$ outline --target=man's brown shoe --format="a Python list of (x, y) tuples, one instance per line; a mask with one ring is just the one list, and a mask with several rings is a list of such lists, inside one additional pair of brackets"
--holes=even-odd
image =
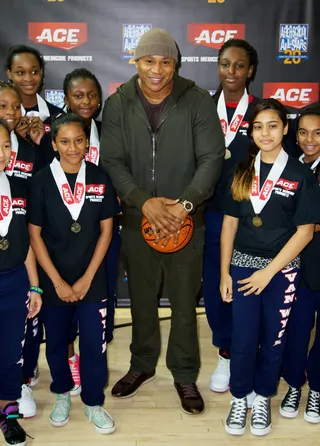
[(174, 384), (181, 401), (181, 407), (182, 411), (188, 414), (194, 415), (195, 414), (200, 414), (204, 412), (204, 402), (200, 393), (195, 383), (187, 384), (180, 384), (176, 382)]
[(116, 383), (111, 392), (113, 397), (122, 398), (128, 398), (134, 395), (138, 390), (141, 386), (151, 381), (155, 378), (155, 370), (147, 373), (130, 371), (121, 379)]

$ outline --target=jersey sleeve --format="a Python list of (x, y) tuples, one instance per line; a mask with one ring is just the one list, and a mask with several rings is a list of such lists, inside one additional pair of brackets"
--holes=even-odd
[(117, 198), (111, 181), (109, 176), (105, 172), (105, 195), (102, 206), (100, 216), (100, 221), (105, 220), (111, 218), (115, 216), (121, 212), (121, 209)]
[(314, 175), (310, 171), (310, 175), (307, 175), (302, 181), (301, 187), (296, 195), (296, 208), (294, 216), (294, 222), (295, 226), (302, 226), (300, 225), (319, 223), (320, 221), (320, 188), (318, 184)]
[(28, 222), (34, 225), (38, 226), (43, 227), (45, 222), (45, 204), (44, 191), (41, 179), (41, 173), (37, 173), (31, 180), (31, 186), (29, 196), (28, 218)]

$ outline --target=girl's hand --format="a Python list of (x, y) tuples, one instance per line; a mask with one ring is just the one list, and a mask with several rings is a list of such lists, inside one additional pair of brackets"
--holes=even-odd
[(67, 302), (74, 302), (78, 301), (78, 299), (71, 286), (65, 282), (61, 283), (63, 284), (57, 286), (55, 289), (58, 296), (62, 301)]
[(27, 318), (30, 319), (36, 316), (39, 312), (41, 308), (42, 304), (42, 299), (40, 294), (35, 292), (30, 292), (29, 309), (28, 313)]
[(262, 269), (255, 272), (249, 277), (245, 279), (239, 280), (237, 283), (244, 286), (238, 288), (238, 292), (244, 292), (244, 297), (253, 293), (259, 295), (265, 288), (269, 283), (273, 277), (266, 269)]
[(43, 136), (44, 136), (45, 132), (45, 126), (39, 117), (33, 117), (31, 121), (29, 134), (31, 139), (35, 144), (39, 145)]
[(88, 291), (91, 285), (92, 281), (92, 279), (84, 275), (72, 286), (72, 289), (79, 300), (85, 299), (84, 298)]
[(29, 134), (30, 128), (30, 118), (29, 118), (26, 116), (25, 116), (21, 118), (15, 129), (15, 132), (20, 136), (25, 139), (26, 139), (28, 132)]
[(230, 274), (225, 275), (221, 276), (220, 287), (220, 291), (222, 299), (224, 302), (228, 303), (232, 302), (233, 289), (232, 282), (232, 278)]

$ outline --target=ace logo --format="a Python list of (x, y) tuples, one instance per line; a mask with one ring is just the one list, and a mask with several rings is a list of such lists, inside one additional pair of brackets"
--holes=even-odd
[(245, 24), (188, 24), (188, 41), (196, 45), (200, 45), (212, 48), (218, 49), (222, 46), (225, 41), (232, 39), (244, 39), (245, 35)]
[(86, 186), (86, 192), (87, 194), (102, 195), (105, 193), (105, 188), (106, 190), (105, 184), (89, 184), (87, 185)]
[(31, 40), (38, 44), (42, 44), (66, 50), (70, 50), (87, 42), (87, 23), (77, 22), (72, 23), (58, 22), (28, 22), (28, 32), (29, 40)]
[(319, 96), (319, 83), (298, 83), (265, 83), (263, 90), (263, 96), (268, 98), (272, 97), (280, 101), (283, 105), (292, 107), (297, 108), (301, 108), (306, 106), (312, 103), (317, 101)]

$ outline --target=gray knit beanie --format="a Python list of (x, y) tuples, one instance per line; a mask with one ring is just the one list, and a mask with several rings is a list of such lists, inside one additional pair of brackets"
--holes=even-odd
[(178, 59), (178, 50), (175, 43), (174, 39), (164, 30), (159, 28), (155, 28), (148, 31), (142, 35), (140, 39), (137, 47), (135, 53), (135, 58), (136, 62), (139, 58), (146, 56), (159, 56), (173, 58), (177, 63)]

